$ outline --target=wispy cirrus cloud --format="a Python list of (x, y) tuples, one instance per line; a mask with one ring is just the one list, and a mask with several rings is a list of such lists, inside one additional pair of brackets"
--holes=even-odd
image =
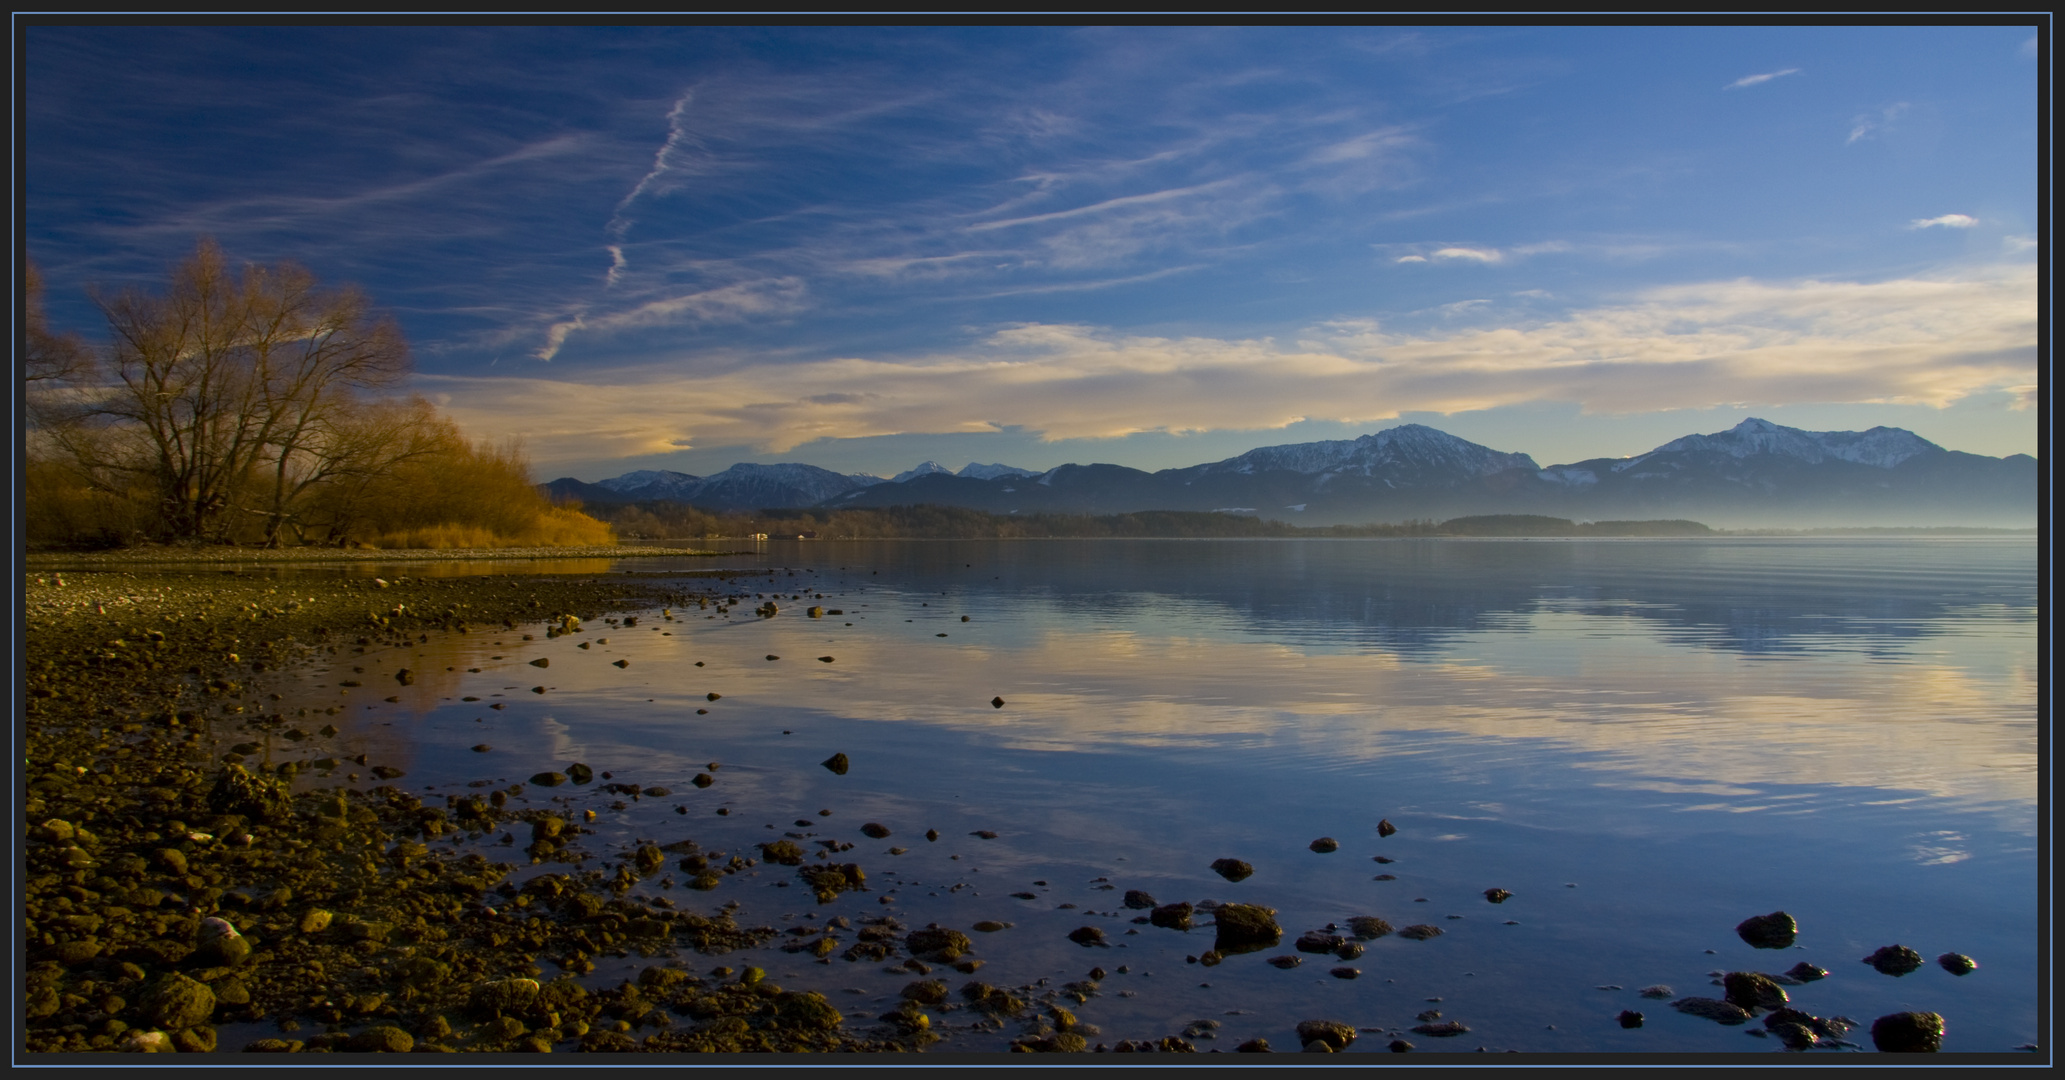
[(1749, 75), (1738, 79), (1723, 88), (1729, 90), (1758, 85), (1780, 78), (1801, 73), (1802, 69), (1795, 67), (1769, 72)]
[(584, 373), (582, 381), (434, 376), (418, 378), (470, 431), (523, 437), (540, 463), (655, 454), (694, 445), (750, 445), (775, 454), (818, 439), (1024, 428), (1050, 439), (1113, 438), (1139, 433), (1274, 429), (1308, 418), (1370, 423), (1408, 412), (1455, 413), (1539, 401), (1575, 402), (1590, 411), (1622, 413), (1743, 403), (1894, 402), (1944, 406), (1972, 394), (2035, 384), (2038, 307), (2035, 268), (2008, 263), (1960, 274), (1881, 281), (1717, 282), (1652, 289), (1619, 302), (1543, 319), (1397, 334), (1368, 319), (1322, 325), (1298, 340), (1142, 336), (1082, 325), (1033, 323), (997, 329), (965, 349), (901, 358), (851, 357), (775, 365), (736, 364), (710, 374), (683, 375), (668, 367)]
[(1571, 251), (1571, 245), (1561, 241), (1549, 241), (1502, 248), (1478, 245), (1455, 244), (1427, 247), (1393, 259), (1396, 263), (1405, 264), (1440, 262), (1458, 262), (1491, 265), (1501, 264), (1513, 259), (1542, 254)]
[(1976, 218), (1960, 213), (1952, 213), (1930, 218), (1912, 220), (1908, 227), (1912, 229), (1921, 229), (1935, 227), (1943, 227), (1963, 229), (1976, 226), (1980, 222)]
[(570, 334), (580, 330), (606, 334), (671, 325), (734, 322), (747, 319), (791, 316), (807, 307), (807, 289), (803, 281), (793, 276), (745, 282), (647, 301), (629, 308), (595, 316), (582, 314), (552, 323), (545, 331), (545, 343), (535, 354), (539, 360), (550, 361), (556, 357)]
[(1873, 113), (1860, 114), (1853, 118), (1851, 129), (1846, 140), (1846, 144), (1853, 144), (1861, 140), (1875, 135), (1891, 127), (1911, 106), (1906, 102), (1896, 102)]

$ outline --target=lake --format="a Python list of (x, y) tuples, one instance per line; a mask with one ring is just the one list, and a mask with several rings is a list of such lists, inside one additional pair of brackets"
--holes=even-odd
[[(1351, 1051), (1379, 1051), (1401, 1036), (1422, 1051), (1777, 1053), (1779, 1040), (1672, 1010), (1670, 997), (1722, 997), (1719, 973), (1820, 965), (1829, 977), (1786, 987), (1798, 1009), (1860, 1021), (1847, 1041), (1867, 1047), (1874, 1017), (1914, 1009), (1946, 1017), (1945, 1051), (2005, 1052), (2039, 1038), (2037, 551), (2031, 539), (1727, 539), (1650, 541), (1425, 540), (778, 542), (696, 565), (737, 575), (693, 584), (739, 599), (548, 638), (539, 627), (449, 635), (350, 662), (423, 673), (391, 705), (392, 679), (343, 690), (329, 667), (305, 670), (285, 706), (339, 705), (340, 742), (407, 768), (406, 786), (429, 799), (579, 761), (667, 796), (630, 799), (587, 784), (527, 792), (599, 812), (586, 848), (605, 861), (640, 839), (744, 852), (781, 836), (848, 843), (871, 888), (819, 906), (789, 868), (765, 863), (703, 894), (676, 885), (667, 895), (694, 911), (736, 900), (742, 922), (784, 927), (892, 913), (907, 926), (1011, 924), (973, 937), (985, 982), (1056, 987), (1103, 967), (1100, 994), (1070, 1008), (1103, 1044), (1185, 1033), (1203, 1051), (1258, 1037), (1294, 1051), (1299, 1020), (1336, 1019), (1364, 1029)], [(893, 1007), (911, 971), (771, 950), (688, 963), (758, 963), (782, 986), (824, 990), (856, 1025)], [(1121, 899), (1135, 889), (1160, 901), (1257, 903), (1277, 909), (1283, 945), (1202, 965), (1214, 932), (1153, 927)], [(1294, 951), (1294, 938), (1366, 915), (1443, 931), (1425, 940), (1380, 936), (1353, 960)], [(939, 1051), (1001, 1051), (1021, 1029), (980, 1025), (962, 1011), (934, 1014)], [(1747, 917), (1782, 910), (1798, 920), (1792, 949), (1754, 950), (1733, 929)], [(1894, 943), (1920, 951), (1921, 969), (1882, 975), (1860, 958)], [(679, 573), (677, 559), (562, 566), (572, 574)], [(611, 984), (650, 961), (632, 958), (590, 976)], [(1935, 962), (1955, 951), (1980, 965), (1958, 977)], [(1222, 857), (1253, 865), (1237, 883), (1212, 871)], [(1451, 1020), (1468, 1030), (1445, 1038), (1410, 1029)], [(851, 761), (843, 776), (819, 765), (835, 752)], [(1085, 925), (1102, 931), (1102, 945), (1070, 940)]]

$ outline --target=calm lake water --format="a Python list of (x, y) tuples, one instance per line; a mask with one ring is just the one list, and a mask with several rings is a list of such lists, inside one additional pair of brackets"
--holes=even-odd
[[(426, 673), (391, 706), (392, 680), (343, 691), (325, 668), (302, 672), (304, 702), (348, 703), (342, 742), (399, 765), (426, 798), (578, 761), (672, 793), (614, 810), (598, 786), (530, 792), (602, 811), (588, 848), (606, 857), (641, 838), (739, 851), (790, 832), (849, 842), (873, 889), (819, 907), (787, 868), (765, 864), (709, 893), (668, 893), (694, 911), (737, 900), (743, 922), (775, 926), (892, 912), (908, 926), (1012, 923), (975, 939), (985, 982), (1058, 985), (1104, 967), (1103, 994), (1073, 1009), (1102, 1042), (1156, 1038), (1214, 1020), (1201, 1051), (1259, 1036), (1292, 1050), (1298, 1020), (1335, 1018), (1367, 1029), (1351, 1050), (1382, 1051), (1396, 1030), (1423, 1050), (1558, 1052), (1778, 1052), (1777, 1041), (1676, 1012), (1640, 988), (1720, 998), (1717, 973), (1819, 964), (1831, 977), (1790, 989), (1797, 1008), (1861, 1021), (1909, 1009), (1943, 1014), (1946, 1051), (2001, 1052), (2039, 1039), (2037, 546), (2030, 540), (1660, 540), (1656, 541), (1096, 541), (777, 543), (693, 566), (742, 572), (718, 590), (744, 597), (728, 614), (692, 607), (552, 640), (478, 631), (352, 660), (376, 673), (404, 666)], [(1131, 888), (1162, 901), (1256, 902), (1279, 910), (1284, 946), (1200, 967), (1213, 935), (1135, 925), (1120, 899)], [(746, 957), (785, 987), (822, 989), (852, 1017), (887, 1011), (911, 973), (770, 950)], [(1330, 977), (1332, 956), (1277, 969), (1296, 935), (1363, 915), (1442, 928), (1439, 938), (1370, 940), (1353, 981)], [(1732, 932), (1744, 917), (1783, 909), (1802, 927), (1794, 949), (1754, 951)], [(961, 1012), (934, 1015), (944, 1050), (1002, 1050), (1018, 1029), (969, 1029)], [(1897, 942), (1931, 961), (1904, 978), (1879, 974), (1859, 958)], [(679, 559), (560, 566), (579, 574), (680, 572)], [(1409, 1032), (1427, 1009), (1470, 1028), (1448, 1040)], [(1232, 884), (1209, 869), (1222, 856), (1251, 862), (1254, 876)], [(1981, 965), (1959, 978), (1932, 961), (1954, 950)], [(1085, 924), (1103, 929), (1107, 947), (1078, 947), (1066, 934)], [(846, 776), (819, 767), (835, 751), (852, 760)], [(1639, 1030), (1615, 1022), (1624, 1008), (1647, 1014)], [(688, 781), (718, 761), (709, 789)]]

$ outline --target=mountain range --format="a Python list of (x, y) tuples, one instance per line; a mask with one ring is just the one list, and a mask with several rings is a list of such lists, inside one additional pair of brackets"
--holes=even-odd
[(1692, 518), (1720, 526), (1955, 525), (2025, 527), (2036, 523), (2039, 463), (2027, 454), (1995, 458), (1944, 449), (1902, 428), (1877, 427), (1861, 432), (1811, 432), (1750, 418), (1724, 432), (1683, 436), (1640, 455), (1540, 466), (1527, 454), (1498, 451), (1420, 424), (1408, 424), (1356, 438), (1262, 447), (1225, 460), (1152, 473), (1111, 464), (1064, 465), (1044, 471), (972, 463), (956, 472), (929, 461), (889, 479), (795, 464), (740, 464), (708, 477), (646, 469), (590, 484), (566, 477), (544, 486), (552, 496), (595, 506), (665, 500), (713, 510), (834, 509), (939, 503), (995, 512), (1125, 513), (1142, 510), (1220, 510), (1313, 525), (1512, 513), (1545, 514), (1576, 519)]

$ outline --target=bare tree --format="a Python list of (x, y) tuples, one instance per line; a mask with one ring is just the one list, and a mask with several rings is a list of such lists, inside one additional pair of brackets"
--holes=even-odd
[(184, 539), (227, 539), (243, 521), (258, 519), (267, 542), (276, 543), (293, 497), (307, 489), (307, 462), (337, 430), (332, 422), (360, 391), (391, 387), (408, 372), (408, 348), (391, 320), (377, 319), (356, 291), (322, 291), (308, 272), (291, 264), (231, 271), (219, 247), (205, 239), (175, 271), (165, 295), (128, 290), (111, 298), (95, 296), (112, 334), (107, 366), (112, 376), (98, 399), (82, 410), (99, 422), (58, 438), (88, 472), (138, 483), (152, 492), (169, 534)]
[(89, 378), (93, 366), (90, 352), (76, 335), (55, 333), (49, 329), (42, 303), (43, 287), (39, 268), (31, 261), (26, 264), (24, 279), (24, 331), (25, 341), (23, 379), (29, 387), (41, 390), (52, 384), (70, 384)]

